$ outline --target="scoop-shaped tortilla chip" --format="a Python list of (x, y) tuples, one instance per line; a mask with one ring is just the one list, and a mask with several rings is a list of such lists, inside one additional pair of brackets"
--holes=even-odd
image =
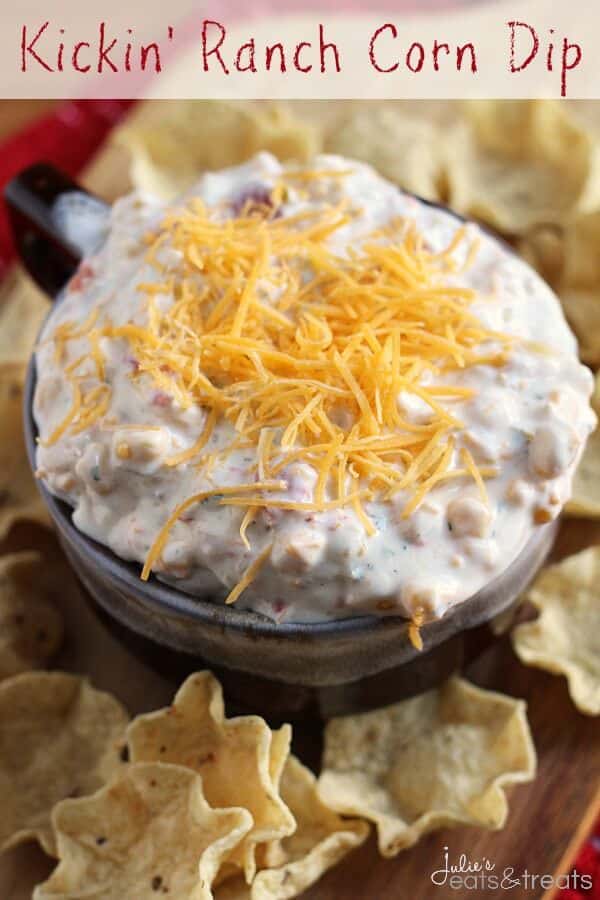
[(49, 307), (48, 299), (26, 274), (20, 268), (14, 268), (0, 283), (0, 362), (26, 362), (33, 349), (36, 338)]
[(539, 610), (540, 615), (536, 620), (519, 625), (512, 633), (513, 645), (516, 653), (524, 663), (566, 676), (571, 697), (579, 710), (590, 715), (600, 715), (600, 547), (591, 547), (545, 569), (525, 597)]
[(0, 539), (4, 538), (14, 523), (20, 520), (31, 520), (47, 525), (50, 521), (30, 470), (24, 445), (22, 413), (24, 375), (24, 366), (20, 363), (0, 363), (0, 422), (2, 422), (2, 438), (0, 442)]
[(564, 227), (556, 225), (540, 225), (528, 231), (525, 235), (514, 242), (516, 251), (553, 287), (557, 288), (563, 276), (565, 261), (565, 242)]
[(600, 210), (577, 218), (564, 229), (562, 254), (564, 259), (560, 278), (556, 286), (565, 314), (578, 338), (582, 360), (594, 365), (600, 364)]
[(145, 103), (117, 134), (117, 139), (130, 150), (132, 162), (132, 181), (136, 187), (169, 200), (191, 185), (204, 170), (216, 170), (241, 163), (259, 151), (269, 151), (282, 160), (306, 161), (320, 150), (320, 139), (317, 129), (294, 116), (287, 107), (238, 101), (206, 100), (186, 100), (167, 104)]
[(63, 623), (61, 614), (54, 602), (59, 586), (52, 583), (50, 570), (45, 566), (42, 556), (34, 552), (21, 552), (0, 557), (0, 680), (28, 670), (42, 667), (59, 649), (63, 636)]
[(171, 897), (175, 900), (212, 900), (211, 886), (223, 856), (235, 846), (252, 825), (251, 815), (245, 809), (211, 809), (204, 796), (201, 776), (183, 767), (157, 763), (129, 765), (109, 784), (90, 797), (64, 801), (56, 807), (53, 816), (60, 862), (48, 880), (34, 890), (34, 900), (93, 896), (99, 900), (145, 900), (155, 895)]
[[(600, 281), (596, 288), (584, 288), (558, 287), (559, 298), (566, 317), (578, 340), (580, 357), (583, 361), (592, 366), (600, 365)], [(600, 243), (598, 248), (595, 252), (600, 251)]]
[(228, 861), (243, 869), (249, 883), (252, 879), (256, 869), (255, 851), (258, 844), (287, 836), (295, 830), (294, 818), (279, 794), (277, 781), (291, 736), (289, 725), (277, 736), (276, 751), (272, 759), (273, 733), (264, 720), (256, 715), (225, 719), (221, 686), (209, 671), (191, 675), (178, 691), (171, 707), (136, 718), (129, 727), (127, 735), (132, 762), (162, 761), (186, 766), (202, 774), (206, 798), (213, 807), (244, 807), (251, 813), (254, 824), (239, 846), (234, 849)]
[(567, 514), (592, 518), (600, 518), (600, 429), (598, 427), (588, 440), (584, 453), (578, 465), (573, 481), (572, 496), (564, 509)]
[[(275, 790), (280, 794), (281, 788), (281, 781), (285, 766), (290, 754), (291, 730), (287, 724), (272, 732), (271, 747), (269, 765), (269, 770)], [(265, 860), (269, 859), (268, 866), (274, 866), (282, 864), (285, 860), (285, 855), (281, 847), (282, 843), (281, 839), (276, 839), (257, 846), (257, 859), (258, 869), (268, 864)]]
[(257, 873), (251, 887), (250, 900), (288, 900), (299, 895), (313, 884), (330, 868), (334, 866), (351, 850), (363, 843), (370, 830), (366, 822), (355, 819), (344, 819), (325, 806), (318, 797), (315, 776), (295, 756), (290, 756), (286, 763), (281, 782), (282, 797), (292, 812), (298, 825), (294, 834), (281, 840), (281, 852), (284, 863), (274, 868), (265, 868)]
[(465, 823), (499, 830), (505, 823), (508, 807), (503, 787), (509, 784), (531, 780), (535, 773), (536, 759), (523, 701), (484, 690), (455, 676), (439, 688), (389, 707), (360, 715), (334, 719), (326, 726), (323, 770), (318, 782), (319, 795), (323, 803), (341, 814), (362, 816), (376, 824), (380, 853), (391, 856), (417, 842), (422, 835), (441, 827)]
[(15, 676), (0, 683), (0, 795), (2, 799), (2, 814), (0, 818), (0, 851), (24, 841), (37, 838), (47, 853), (54, 855), (56, 848), (50, 818), (53, 805), (66, 798), (86, 795), (98, 789), (122, 766), (119, 746), (128, 718), (122, 706), (110, 695), (92, 688), (84, 679), (64, 673), (32, 672)]
[(440, 184), (442, 163), (441, 150), (442, 142), (439, 130), (433, 122), (389, 107), (374, 107), (356, 111), (328, 136), (326, 143), (327, 152), (358, 159), (370, 164), (385, 177), (395, 182), (405, 189), (431, 200), (441, 199)]
[(449, 204), (456, 210), (479, 219), (507, 234), (522, 235), (535, 226), (562, 223), (578, 215), (597, 208), (600, 202), (600, 152), (597, 137), (558, 102), (482, 100), (464, 104), (465, 119), (444, 138)]
[[(565, 508), (567, 514), (592, 518), (600, 518), (600, 423), (589, 438), (575, 473), (572, 486), (572, 495)], [(592, 404), (600, 420), (600, 374), (597, 374)]]

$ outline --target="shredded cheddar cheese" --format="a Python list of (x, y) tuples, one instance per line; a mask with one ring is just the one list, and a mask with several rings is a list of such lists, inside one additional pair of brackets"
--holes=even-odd
[(419, 606), (415, 611), (409, 624), (407, 632), (410, 642), (417, 651), (423, 651), (423, 640), (420, 631), (420, 629), (424, 622), (424, 610)]
[(216, 411), (213, 409), (208, 415), (203, 429), (198, 439), (192, 446), (185, 450), (166, 459), (164, 465), (171, 466), (176, 466), (188, 461), (196, 457), (208, 442), (213, 431), (216, 420)]
[(194, 505), (216, 497), (221, 497), (227, 494), (242, 494), (248, 491), (262, 490), (266, 491), (281, 490), (285, 488), (285, 482), (275, 481), (270, 482), (246, 484), (216, 488), (212, 490), (200, 492), (186, 499), (174, 509), (155, 540), (148, 554), (141, 576), (142, 580), (147, 580), (154, 564), (160, 555), (165, 546), (171, 529), (175, 522), (189, 509)]
[(226, 605), (232, 604), (238, 599), (241, 594), (255, 579), (263, 566), (271, 554), (273, 544), (271, 544), (264, 549), (254, 560), (247, 569), (242, 577), (230, 592), (225, 600)]

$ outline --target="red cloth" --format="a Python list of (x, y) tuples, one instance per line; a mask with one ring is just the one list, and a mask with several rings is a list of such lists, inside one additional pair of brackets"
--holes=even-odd
[[(52, 163), (70, 175), (77, 175), (93, 155), (111, 129), (134, 101), (130, 100), (82, 100), (63, 102), (46, 115), (36, 120), (0, 145), (0, 190), (18, 172), (36, 162), (42, 161)], [(14, 254), (7, 217), (3, 207), (0, 216), (0, 278), (14, 258)]]
[(566, 889), (561, 891), (559, 895), (560, 900), (600, 900), (600, 818), (593, 833), (588, 838), (581, 848), (571, 872), (577, 872), (580, 881), (582, 876), (587, 876), (587, 880), (592, 886), (589, 890), (583, 889)]

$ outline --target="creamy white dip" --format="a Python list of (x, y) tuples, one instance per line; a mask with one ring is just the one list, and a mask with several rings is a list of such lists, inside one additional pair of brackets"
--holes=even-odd
[[(486, 478), (487, 506), (472, 478), (459, 478), (436, 485), (413, 514), (403, 519), (402, 510), (410, 496), (404, 489), (388, 499), (365, 500), (363, 505), (377, 532), (369, 536), (352, 505), (318, 511), (261, 508), (247, 531), (249, 550), (239, 533), (245, 508), (220, 505), (217, 497), (191, 506), (173, 526), (153, 568), (157, 576), (194, 595), (223, 599), (257, 557), (271, 546), (266, 562), (236, 603), (279, 621), (318, 621), (366, 613), (439, 616), (501, 573), (514, 560), (537, 528), (558, 515), (569, 496), (573, 473), (595, 419), (588, 402), (593, 385), (591, 373), (578, 362), (576, 344), (553, 292), (525, 263), (473, 224), (468, 236), (481, 242), (470, 266), (453, 276), (453, 283), (477, 292), (471, 310), (486, 328), (515, 336), (504, 365), (478, 365), (436, 377), (434, 381), (473, 388), (473, 397), (451, 404), (463, 425), (455, 434), (456, 454), (466, 446), (479, 466), (495, 467), (498, 475)], [(206, 423), (207, 410), (196, 404), (184, 408), (146, 373), (140, 378), (129, 341), (122, 338), (100, 337), (107, 394), (102, 414), (86, 428), (66, 428), (57, 440), (45, 445), (73, 404), (73, 384), (65, 373), (89, 348), (87, 337), (72, 338), (59, 351), (53, 337), (64, 322), (75, 332), (97, 311), (97, 322), (148, 324), (147, 299), (138, 285), (157, 282), (157, 269), (147, 261), (146, 232), (159, 226), (167, 210), (158, 200), (133, 194), (117, 202), (112, 210), (108, 238), (100, 251), (87, 259), (50, 315), (36, 354), (38, 378), (34, 409), (41, 440), (37, 454), (38, 471), (51, 491), (72, 505), (75, 525), (125, 559), (142, 563), (171, 512), (188, 497), (203, 491), (256, 479), (257, 448), (236, 449), (208, 473), (193, 460), (169, 467), (164, 461), (194, 444)], [(355, 215), (329, 240), (339, 255), (358, 248), (372, 233), (400, 217), (414, 223), (432, 251), (444, 251), (461, 225), (455, 217), (404, 194), (365, 165), (337, 157), (318, 157), (311, 170), (344, 170), (344, 177), (307, 178), (300, 189), (288, 188), (281, 209), (282, 216), (347, 199)], [(187, 196), (236, 211), (248, 195), (268, 196), (283, 171), (276, 159), (263, 153), (241, 167), (204, 175)], [(318, 473), (302, 461), (281, 470), (287, 486), (280, 495), (310, 505)], [(427, 421), (428, 407), (419, 396), (402, 391), (397, 405), (408, 422)], [(215, 452), (236, 438), (233, 425), (219, 418), (205, 450)], [(92, 387), (102, 382), (90, 359), (76, 370)], [(162, 266), (176, 273), (179, 255), (166, 244), (161, 251)], [(174, 297), (161, 293), (158, 303), (167, 309)]]

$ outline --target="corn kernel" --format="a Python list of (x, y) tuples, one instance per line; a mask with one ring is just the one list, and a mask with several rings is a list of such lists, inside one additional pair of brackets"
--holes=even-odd
[(551, 511), (545, 507), (536, 507), (534, 511), (533, 517), (536, 524), (545, 524), (549, 522), (553, 519), (553, 515)]
[(131, 449), (128, 443), (124, 442), (120, 442), (116, 448), (116, 454), (119, 459), (123, 460), (130, 459), (132, 455)]

